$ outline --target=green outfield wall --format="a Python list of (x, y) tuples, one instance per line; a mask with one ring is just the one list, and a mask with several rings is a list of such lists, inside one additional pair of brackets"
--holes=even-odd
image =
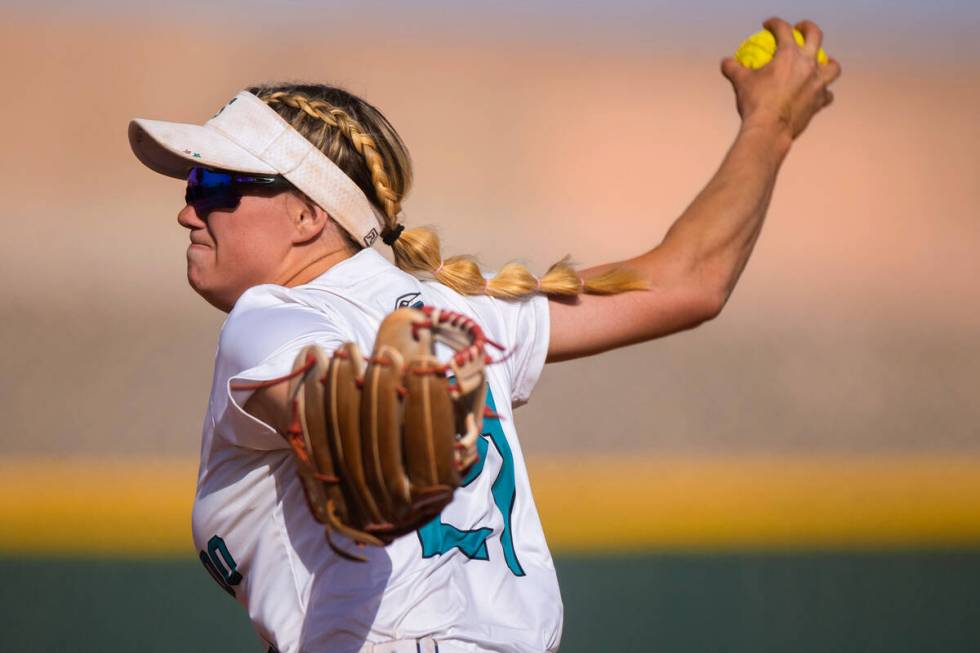
[[(915, 652), (972, 653), (980, 650), (980, 551), (837, 552), (587, 555), (556, 557), (566, 611), (562, 653), (673, 651), (691, 653), (706, 652), (891, 653)], [(241, 607), (216, 586), (197, 561), (189, 558), (161, 560), (118, 559), (8, 558), (0, 559), (0, 602), (3, 651), (80, 652), (263, 651)]]

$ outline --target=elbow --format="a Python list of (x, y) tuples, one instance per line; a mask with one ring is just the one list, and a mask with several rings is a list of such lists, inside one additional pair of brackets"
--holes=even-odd
[(721, 293), (707, 290), (702, 287), (687, 293), (682, 308), (678, 307), (675, 315), (678, 319), (672, 332), (694, 329), (709, 321), (713, 320), (719, 315), (727, 300), (727, 293)]
[(688, 264), (682, 276), (692, 308), (693, 317), (697, 318), (697, 324), (712, 320), (719, 316), (727, 303), (731, 293), (730, 276), (716, 267), (699, 262)]
[(703, 321), (709, 321), (719, 316), (729, 300), (733, 286), (730, 282), (730, 276), (713, 268), (705, 266), (695, 266), (694, 273), (690, 279), (690, 286), (695, 289), (694, 294), (698, 297)]
[(705, 291), (702, 302), (702, 310), (701, 314), (704, 318), (699, 321), (704, 322), (712, 320), (718, 317), (727, 303), (731, 293), (722, 289), (715, 289), (717, 290)]

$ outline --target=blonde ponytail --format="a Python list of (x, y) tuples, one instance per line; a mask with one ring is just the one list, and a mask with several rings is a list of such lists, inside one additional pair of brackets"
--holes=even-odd
[(543, 277), (537, 278), (522, 264), (515, 262), (506, 263), (492, 278), (485, 279), (478, 264), (470, 256), (455, 256), (445, 259), (441, 259), (441, 245), (437, 234), (424, 226), (404, 231), (393, 245), (395, 261), (400, 269), (413, 273), (424, 272), (458, 292), (468, 295), (485, 294), (501, 299), (518, 300), (540, 293), (553, 296), (575, 296), (584, 292), (592, 294), (615, 294), (630, 290), (645, 290), (649, 285), (633, 271), (622, 268), (615, 268), (589, 279), (583, 279), (571, 265), (569, 255), (553, 264)]
[(323, 85), (297, 85), (280, 84), (255, 87), (247, 89), (268, 104), (351, 177), (386, 217), (382, 235), (392, 247), (396, 266), (408, 273), (428, 275), (463, 295), (485, 295), (508, 300), (521, 300), (537, 294), (571, 297), (582, 293), (611, 294), (648, 288), (648, 284), (634, 270), (615, 268), (585, 280), (570, 264), (568, 256), (552, 265), (542, 277), (535, 277), (524, 265), (514, 262), (506, 264), (492, 278), (485, 278), (476, 260), (472, 256), (460, 255), (443, 258), (438, 234), (426, 227), (406, 229), (398, 222), (402, 201), (411, 186), (411, 164), (407, 149), (394, 129), (380, 111), (361, 99), (339, 88)]

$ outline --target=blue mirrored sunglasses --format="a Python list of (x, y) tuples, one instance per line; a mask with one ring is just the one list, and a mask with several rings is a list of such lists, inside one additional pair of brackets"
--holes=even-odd
[(189, 170), (185, 195), (185, 202), (193, 207), (202, 218), (207, 216), (211, 211), (221, 209), (231, 210), (237, 208), (243, 195), (251, 191), (262, 189), (274, 190), (292, 188), (291, 184), (282, 176), (252, 174), (217, 170), (200, 167), (194, 167)]

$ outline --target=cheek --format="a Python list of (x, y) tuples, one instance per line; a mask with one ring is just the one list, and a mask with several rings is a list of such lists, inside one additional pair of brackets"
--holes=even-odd
[(235, 215), (227, 217), (236, 219), (215, 224), (212, 231), (216, 246), (213, 252), (214, 273), (220, 276), (223, 282), (243, 289), (259, 284), (273, 281), (280, 266), (289, 248), (289, 237), (276, 222), (262, 219), (258, 216), (245, 216)]
[(279, 258), (279, 253), (274, 236), (261, 230), (251, 229), (235, 233), (234, 237), (226, 238), (218, 243), (216, 250), (216, 262), (225, 274), (252, 277), (263, 277), (276, 266)]

